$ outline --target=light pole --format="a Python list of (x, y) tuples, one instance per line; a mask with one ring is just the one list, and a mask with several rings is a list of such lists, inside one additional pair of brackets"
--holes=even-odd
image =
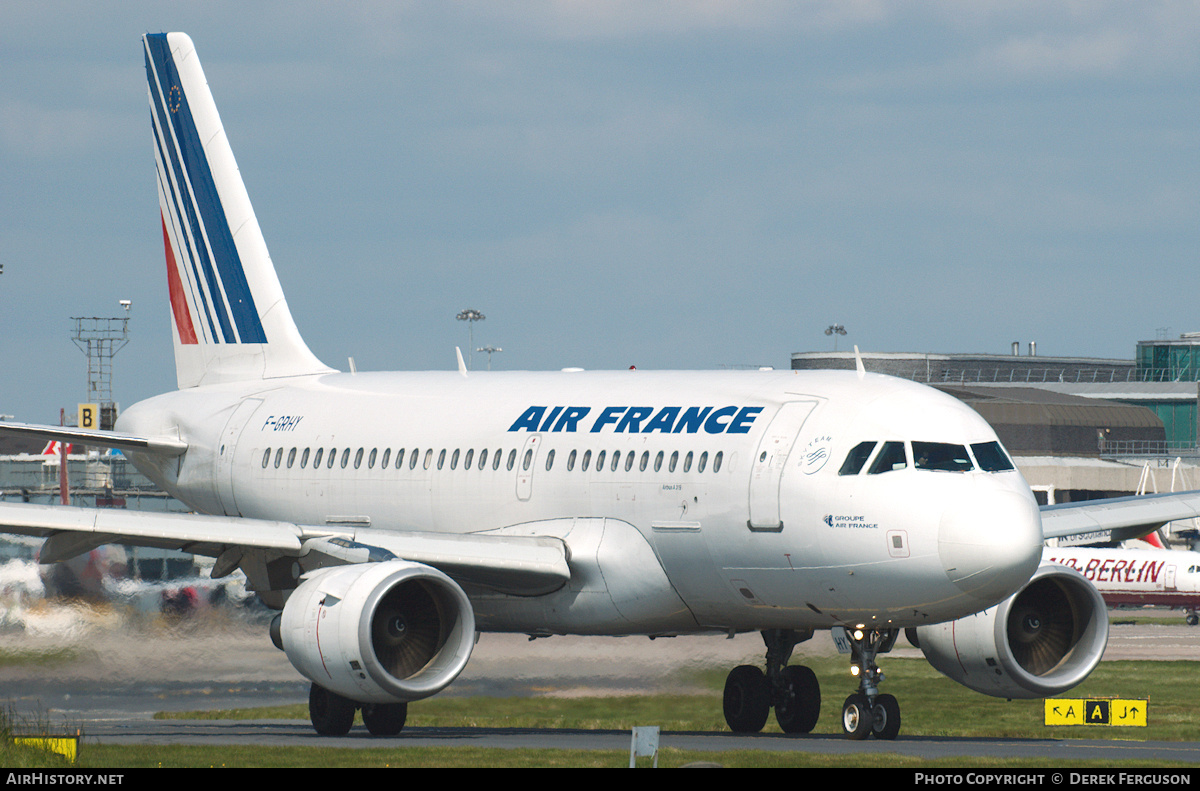
[(839, 324), (832, 324), (825, 331), (826, 336), (833, 336), (835, 344), (834, 349), (835, 353), (837, 350), (837, 336), (843, 336), (847, 334), (847, 331), (843, 325)]
[(469, 353), (468, 368), (472, 368), (471, 364), (473, 355), (473, 323), (487, 318), (479, 311), (473, 308), (469, 308), (461, 311), (457, 314), (456, 319), (468, 322), (469, 332), (469, 344), (468, 349)]
[(488, 371), (491, 371), (491, 358), (493, 353), (498, 352), (502, 352), (503, 348), (490, 346), (481, 347), (474, 350), (488, 353)]

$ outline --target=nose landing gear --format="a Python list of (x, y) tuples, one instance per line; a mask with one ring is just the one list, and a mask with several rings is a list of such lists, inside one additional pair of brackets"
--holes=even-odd
[(847, 697), (843, 705), (842, 718), (843, 733), (850, 739), (861, 740), (873, 735), (878, 739), (893, 740), (898, 735), (901, 723), (899, 706), (895, 697), (888, 694), (879, 694), (878, 684), (885, 678), (875, 663), (876, 653), (886, 653), (891, 650), (899, 633), (897, 629), (846, 631), (846, 639), (851, 643), (852, 671), (860, 680), (859, 690)]
[(723, 701), (725, 718), (732, 731), (740, 733), (755, 733), (763, 728), (773, 707), (780, 727), (785, 733), (808, 733), (815, 727), (820, 711), (820, 688), (815, 675), (808, 667), (787, 665), (795, 645), (811, 638), (814, 633), (810, 630), (803, 631), (774, 629), (762, 631), (762, 635), (767, 648), (765, 673), (757, 667), (746, 665), (735, 667), (727, 677)]

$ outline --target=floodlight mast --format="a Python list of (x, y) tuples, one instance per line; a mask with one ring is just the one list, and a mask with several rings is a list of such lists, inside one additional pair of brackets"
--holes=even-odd
[(488, 370), (491, 371), (491, 362), (492, 354), (496, 352), (503, 352), (502, 348), (489, 345), (475, 349), (475, 351), (486, 352), (488, 355)]
[(115, 423), (117, 408), (112, 392), (112, 360), (116, 353), (129, 342), (128, 326), (131, 300), (120, 300), (119, 304), (124, 308), (125, 316), (108, 318), (94, 317), (71, 317), (76, 326), (71, 340), (88, 358), (88, 370), (87, 402), (100, 404), (99, 428), (110, 431)]
[(847, 334), (846, 328), (840, 324), (833, 324), (826, 328), (825, 333), (828, 336), (833, 336), (835, 345), (834, 346), (834, 351), (837, 351), (837, 336), (843, 336)]
[(468, 361), (468, 369), (472, 368), (473, 349), (474, 351), (473, 338), (473, 324), (486, 318), (480, 311), (472, 308), (468, 308), (459, 312), (456, 317), (457, 320), (467, 321), (469, 330)]

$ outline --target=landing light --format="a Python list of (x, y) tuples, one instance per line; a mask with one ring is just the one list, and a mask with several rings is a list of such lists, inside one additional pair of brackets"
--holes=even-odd
[(852, 665), (850, 671), (853, 676), (857, 677), (860, 673), (860, 668), (856, 665)]

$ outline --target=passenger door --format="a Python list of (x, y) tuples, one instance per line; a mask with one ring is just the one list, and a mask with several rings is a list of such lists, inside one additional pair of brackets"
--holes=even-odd
[(816, 401), (794, 401), (784, 403), (774, 417), (763, 436), (752, 462), (749, 490), (749, 529), (757, 531), (778, 531), (783, 529), (779, 504), (780, 486), (788, 458), (805, 421), (816, 405)]

